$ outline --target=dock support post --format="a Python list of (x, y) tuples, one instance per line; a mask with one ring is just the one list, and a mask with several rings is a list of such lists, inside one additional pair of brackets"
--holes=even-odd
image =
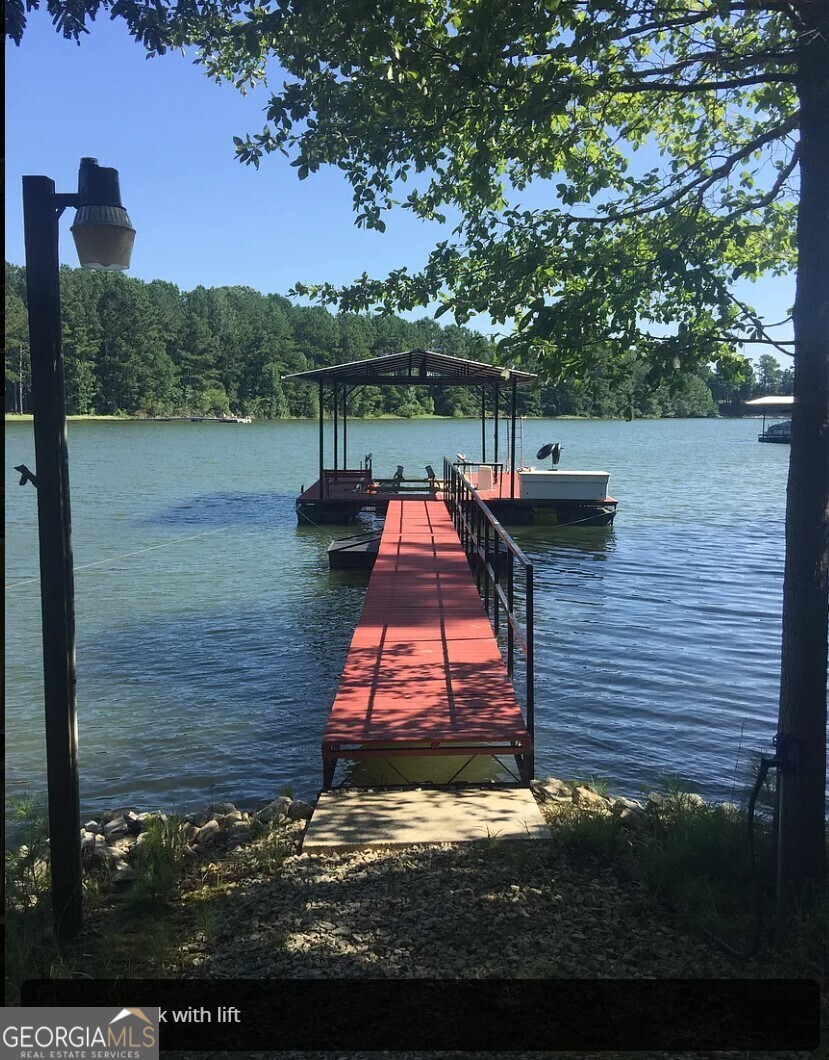
[(324, 424), (323, 420), (324, 390), (322, 381), (320, 379), (319, 388), (319, 495), (322, 500), (324, 496), (323, 488), (324, 468)]
[(533, 778), (534, 766), (534, 756), (533, 751), (523, 755), (516, 755), (515, 758), (521, 780), (528, 786), (529, 786)]
[(63, 941), (75, 937), (83, 923), (83, 897), (80, 840), (80, 819), (77, 735), (74, 584), (71, 530), (68, 449), (65, 404), (64, 359), (62, 350), (58, 242), (58, 220), (63, 207), (58, 204), (53, 180), (42, 176), (23, 176), (25, 252), (32, 381), (32, 402), (37, 496), (49, 833), (50, 837), (52, 912), (56, 936)]
[(333, 460), (335, 473), (338, 468), (338, 386), (336, 382), (333, 385)]
[[(499, 411), (500, 387), (497, 381), (494, 385), (494, 455), (493, 459), (496, 465), (498, 463), (499, 455)], [(493, 472), (497, 475), (497, 467)]]
[(526, 567), (526, 589), (525, 612), (527, 652), (526, 656), (526, 667), (527, 727), (530, 738), (534, 745), (534, 581), (532, 564)]
[(481, 430), (482, 448), (481, 463), (486, 463), (486, 426), (485, 422), (486, 414), (486, 384), (481, 386)]
[(515, 493), (516, 453), (516, 424), (517, 402), (517, 385), (514, 379), (512, 385), (511, 429), (510, 489), (510, 500), (514, 499)]
[(343, 388), (343, 466), (346, 470), (348, 467), (347, 456), (347, 411), (348, 387), (346, 383)]

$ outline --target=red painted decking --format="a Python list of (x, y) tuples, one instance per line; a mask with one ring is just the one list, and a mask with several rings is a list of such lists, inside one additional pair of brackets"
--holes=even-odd
[(408, 755), (481, 755), (506, 754), (518, 756), (523, 778), (530, 777), (531, 743), (523, 717), (460, 542), (443, 501), (410, 499), (390, 501), (377, 558), (323, 740), (325, 787), (329, 787), (338, 757), (354, 759)]

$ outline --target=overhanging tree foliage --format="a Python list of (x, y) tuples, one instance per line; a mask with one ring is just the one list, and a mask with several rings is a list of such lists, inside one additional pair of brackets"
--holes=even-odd
[[(642, 363), (656, 378), (709, 361), (736, 366), (736, 346), (747, 339), (789, 350), (742, 296), (738, 280), (798, 268), (794, 311), (795, 397), (788, 499), (780, 728), (787, 773), (781, 812), (783, 881), (786, 887), (825, 877), (824, 806), (826, 763), (827, 560), (829, 532), (829, 297), (829, 4), (820, 0), (378, 0), (244, 2), (142, 6), (119, 0), (111, 8), (150, 51), (194, 41), (209, 74), (244, 87), (265, 77), (268, 58), (277, 57), (289, 79), (272, 95), (263, 132), (236, 140), (239, 159), (256, 164), (270, 151), (287, 153), (301, 180), (328, 163), (340, 167), (352, 185), (358, 223), (383, 230), (385, 212), (397, 204), (426, 220), (452, 215), (455, 237), (437, 245), (423, 268), (335, 288), (325, 284), (297, 286), (345, 309), (407, 309), (439, 302), (462, 323), (477, 311), (516, 325), (505, 345), (516, 355), (537, 359), (552, 377), (589, 374), (596, 350), (611, 351), (620, 378)], [(47, 6), (67, 36), (78, 36), (86, 12), (111, 5), (93, 0), (70, 5), (49, 0)], [(524, 209), (519, 203), (532, 182), (541, 182), (548, 206)]]

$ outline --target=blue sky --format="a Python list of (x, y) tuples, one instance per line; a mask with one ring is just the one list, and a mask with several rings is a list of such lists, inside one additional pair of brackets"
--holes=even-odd
[[(187, 291), (198, 285), (246, 285), (264, 292), (285, 293), (296, 281), (346, 283), (362, 273), (381, 277), (394, 267), (420, 267), (437, 239), (447, 238), (448, 229), (420, 222), (401, 210), (388, 217), (385, 234), (354, 227), (350, 187), (338, 170), (323, 170), (301, 183), (283, 155), (267, 157), (258, 171), (235, 161), (232, 136), (261, 130), (268, 91), (260, 89), (243, 96), (230, 85), (217, 85), (180, 52), (149, 60), (120, 24), (101, 16), (80, 46), (60, 37), (43, 11), (31, 13), (21, 47), (6, 43), (6, 260), (23, 264), (21, 178), (25, 173), (53, 177), (60, 192), (75, 191), (79, 158), (89, 155), (119, 170), (123, 200), (137, 232), (130, 273), (144, 280), (165, 279)], [(785, 317), (794, 297), (794, 278), (768, 279), (745, 285), (739, 293), (774, 321)], [(67, 217), (61, 227), (61, 260), (77, 266)], [(769, 347), (753, 347), (746, 351), (754, 360)], [(493, 332), (482, 318), (470, 325)], [(533, 188), (533, 206), (540, 203)]]

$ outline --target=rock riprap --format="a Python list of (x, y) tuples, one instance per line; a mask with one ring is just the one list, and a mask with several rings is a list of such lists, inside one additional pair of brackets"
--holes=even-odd
[(148, 838), (148, 829), (155, 823), (172, 827), (170, 838), (182, 844), (184, 856), (190, 859), (213, 858), (248, 842), (265, 828), (282, 824), (297, 841), (313, 813), (313, 804), (282, 795), (256, 810), (246, 811), (229, 802), (216, 803), (197, 811), (178, 817), (162, 812), (139, 812), (130, 808), (110, 809), (87, 821), (80, 830), (82, 864), (86, 870), (107, 869), (113, 884), (126, 884), (138, 877), (132, 866)]

